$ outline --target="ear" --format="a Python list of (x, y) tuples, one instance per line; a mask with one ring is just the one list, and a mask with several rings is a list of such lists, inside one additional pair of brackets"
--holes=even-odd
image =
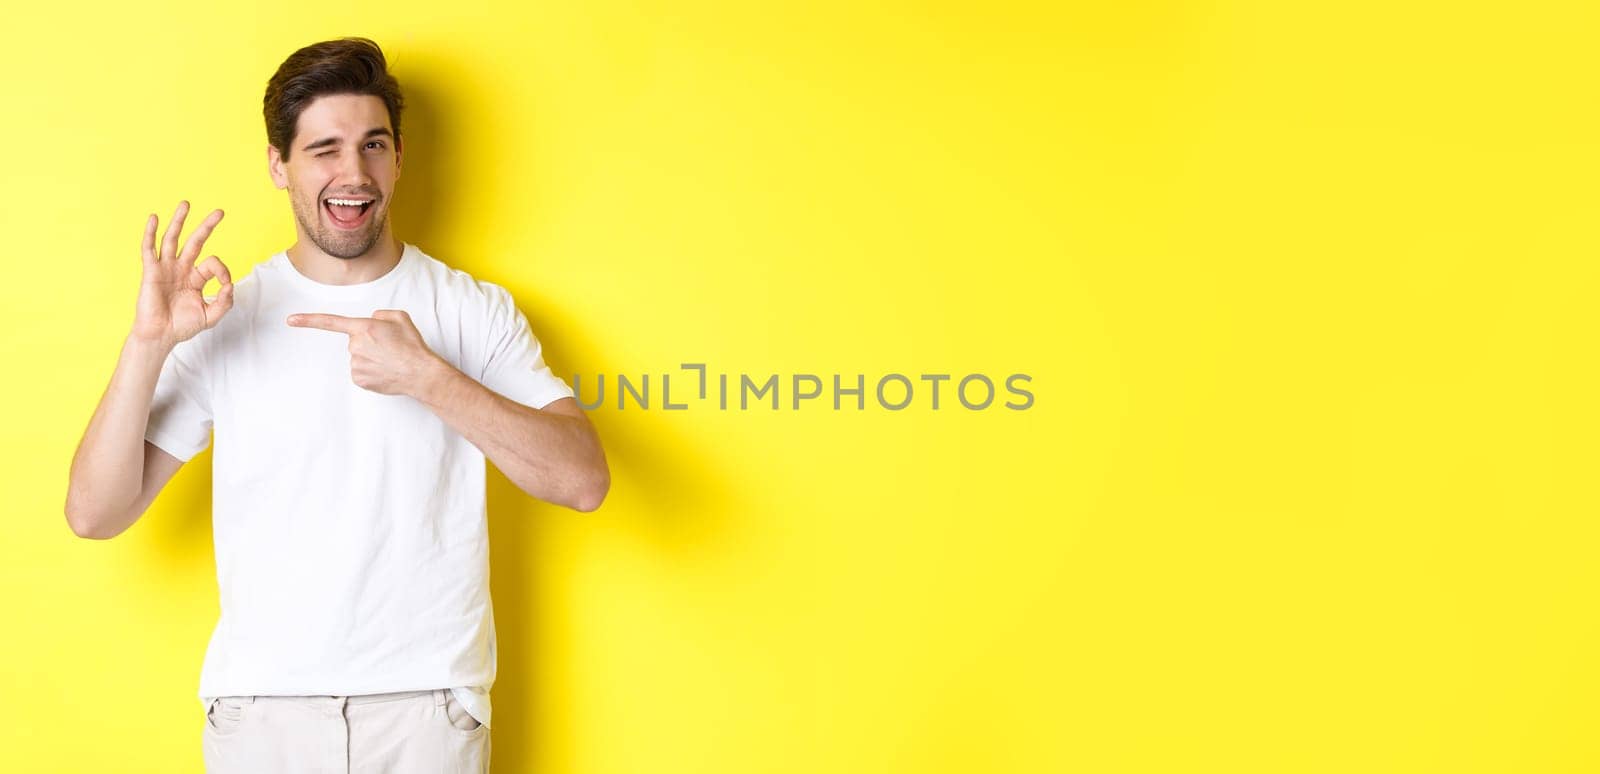
[(395, 137), (395, 178), (397, 181), (400, 177), (402, 167), (401, 162), (403, 147), (403, 137)]
[(285, 168), (285, 164), (277, 148), (269, 144), (268, 149), (269, 175), (278, 189), (284, 189), (288, 187), (288, 180)]

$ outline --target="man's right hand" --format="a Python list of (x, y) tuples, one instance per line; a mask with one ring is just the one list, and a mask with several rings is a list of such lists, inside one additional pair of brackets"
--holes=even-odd
[[(180, 202), (163, 236), (160, 253), (156, 251), (155, 235), (158, 223), (156, 214), (149, 215), (143, 240), (143, 276), (131, 336), (170, 347), (214, 326), (232, 306), (233, 286), (228, 268), (214, 254), (198, 265), (194, 263), (212, 231), (223, 216), (222, 210), (214, 210), (185, 242), (180, 252), (177, 241), (190, 205)], [(211, 277), (219, 279), (221, 287), (214, 300), (207, 302), (200, 292)]]

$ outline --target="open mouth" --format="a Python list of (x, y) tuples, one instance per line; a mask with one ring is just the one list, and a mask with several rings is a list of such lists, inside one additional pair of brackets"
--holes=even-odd
[(322, 207), (335, 227), (344, 230), (352, 230), (363, 226), (376, 200), (356, 197), (330, 197), (323, 200)]

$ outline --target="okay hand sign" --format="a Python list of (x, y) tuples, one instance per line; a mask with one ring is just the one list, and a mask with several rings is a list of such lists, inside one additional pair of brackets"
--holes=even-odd
[(292, 327), (314, 328), (348, 334), (352, 380), (363, 389), (390, 395), (414, 395), (437, 370), (437, 366), (445, 362), (431, 351), (407, 313), (402, 310), (378, 310), (369, 318), (313, 313), (291, 314), (286, 321)]
[[(171, 346), (188, 339), (215, 325), (233, 305), (233, 285), (229, 270), (214, 254), (197, 266), (194, 262), (212, 231), (223, 216), (222, 210), (214, 210), (185, 242), (180, 252), (177, 241), (190, 205), (184, 200), (178, 206), (163, 236), (160, 252), (156, 250), (155, 234), (158, 223), (157, 216), (152, 213), (147, 220), (142, 248), (143, 272), (132, 335)], [(221, 284), (219, 293), (213, 301), (207, 302), (201, 292), (208, 280), (215, 276)]]

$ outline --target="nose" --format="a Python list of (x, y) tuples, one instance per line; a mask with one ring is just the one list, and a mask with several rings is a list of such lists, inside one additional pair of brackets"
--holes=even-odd
[(338, 184), (352, 188), (370, 188), (373, 181), (366, 168), (366, 160), (360, 152), (340, 154), (341, 163), (338, 172)]

